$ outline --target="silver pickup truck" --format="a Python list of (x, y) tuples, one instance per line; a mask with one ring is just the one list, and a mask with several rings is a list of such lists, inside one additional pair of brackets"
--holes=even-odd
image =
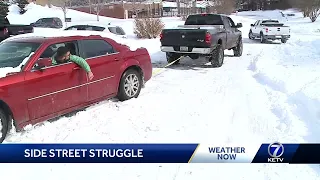
[(264, 44), (266, 40), (281, 40), (282, 43), (286, 43), (287, 41), (290, 37), (290, 27), (288, 26), (284, 26), (284, 24), (279, 22), (278, 20), (258, 20), (253, 24), (251, 24), (251, 27), (249, 33), (249, 39), (251, 39), (260, 38), (260, 42)]

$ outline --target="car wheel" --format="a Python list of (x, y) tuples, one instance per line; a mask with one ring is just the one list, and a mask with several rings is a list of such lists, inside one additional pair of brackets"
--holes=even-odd
[(1, 108), (0, 110), (0, 143), (2, 143), (6, 137), (8, 130), (8, 118), (4, 111)]
[(287, 39), (281, 39), (282, 44), (283, 43), (286, 43), (287, 41)]
[(213, 50), (212, 58), (209, 59), (211, 59), (211, 63), (212, 67), (221, 67), (223, 65), (224, 57), (224, 51), (222, 45), (218, 45), (214, 51)]
[(120, 82), (118, 94), (118, 98), (120, 101), (124, 101), (129, 99), (138, 97), (140, 93), (143, 83), (142, 76), (138, 71), (131, 69), (128, 70), (124, 72), (126, 73), (123, 74), (121, 79)]
[(243, 44), (241, 36), (238, 41), (237, 45), (234, 49), (233, 47), (234, 55), (234, 56), (238, 57), (242, 56), (243, 48)]
[(263, 33), (260, 33), (260, 41), (261, 43), (265, 43), (266, 42), (266, 38), (265, 40)]
[(249, 39), (254, 40), (255, 38), (253, 35), (251, 29), (248, 36), (249, 36)]

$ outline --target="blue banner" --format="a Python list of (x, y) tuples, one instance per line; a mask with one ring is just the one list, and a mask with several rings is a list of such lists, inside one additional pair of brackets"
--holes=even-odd
[(199, 144), (0, 144), (0, 163), (188, 163), (198, 145)]

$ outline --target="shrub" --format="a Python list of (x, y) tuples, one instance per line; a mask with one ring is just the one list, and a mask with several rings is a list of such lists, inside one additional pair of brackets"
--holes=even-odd
[(164, 23), (158, 18), (136, 18), (134, 21), (134, 34), (136, 34), (138, 38), (147, 38), (149, 39), (158, 37), (164, 27)]

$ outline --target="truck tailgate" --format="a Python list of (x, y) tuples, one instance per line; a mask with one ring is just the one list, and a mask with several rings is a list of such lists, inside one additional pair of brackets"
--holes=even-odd
[(200, 47), (198, 48), (207, 47), (211, 47), (205, 41), (205, 39), (207, 31), (206, 29), (165, 29), (162, 31), (162, 35), (161, 42), (162, 46), (183, 46)]
[(289, 35), (290, 33), (290, 27), (286, 26), (282, 26), (284, 25), (280, 23), (273, 23), (275, 24), (269, 23), (265, 23), (267, 24), (260, 24), (262, 25), (266, 35)]
[(32, 33), (33, 31), (33, 27), (29, 25), (8, 25), (6, 26), (8, 29), (9, 35), (16, 35), (28, 33)]

